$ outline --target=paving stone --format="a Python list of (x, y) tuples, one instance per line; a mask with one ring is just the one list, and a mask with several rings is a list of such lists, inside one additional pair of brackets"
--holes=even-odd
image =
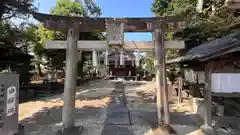
[(133, 133), (135, 135), (154, 135), (152, 131), (151, 127), (150, 127), (143, 125), (132, 125)]
[(109, 113), (107, 116), (107, 118), (105, 124), (112, 125), (130, 125), (129, 114), (125, 112), (115, 112), (113, 113)]
[(188, 135), (200, 129), (196, 126), (192, 125), (171, 125), (173, 129), (177, 132), (178, 135)]
[(101, 134), (102, 135), (133, 135), (132, 129), (131, 126), (116, 125), (105, 125), (103, 130)]
[(136, 111), (130, 111), (130, 119), (132, 124), (135, 125), (146, 125), (148, 127), (156, 127), (158, 123), (157, 118), (157, 112), (148, 112), (140, 111), (134, 112)]
[(127, 113), (128, 113), (128, 108), (126, 106), (120, 105), (112, 105), (108, 107), (107, 110), (107, 114), (110, 114), (116, 112), (123, 112), (124, 114), (124, 112)]
[(175, 113), (171, 112), (170, 114), (171, 122), (169, 123), (176, 125), (196, 125), (195, 121), (193, 120), (187, 115), (180, 113)]

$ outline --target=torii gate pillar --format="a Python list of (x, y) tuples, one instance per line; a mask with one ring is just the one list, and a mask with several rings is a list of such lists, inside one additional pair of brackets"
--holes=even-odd
[(77, 44), (79, 36), (78, 26), (77, 25), (73, 25), (73, 27), (68, 30), (68, 37), (67, 39), (68, 41), (66, 53), (66, 67), (65, 71), (66, 75), (64, 89), (64, 97), (63, 95), (64, 101), (63, 113), (62, 116), (63, 128), (66, 129), (74, 127), (75, 106), (76, 90), (77, 72), (77, 63), (78, 51)]

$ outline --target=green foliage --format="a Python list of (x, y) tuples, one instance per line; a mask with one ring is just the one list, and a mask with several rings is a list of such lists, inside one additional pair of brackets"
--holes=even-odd
[(44, 50), (44, 45), (46, 40), (50, 40), (53, 39), (53, 32), (44, 28), (43, 24), (41, 24), (37, 26), (38, 27), (34, 26), (27, 27), (26, 31), (28, 34), (29, 40), (32, 41), (32, 46), (33, 44), (32, 48), (33, 46), (32, 50), (35, 54), (39, 55), (43, 54)]
[[(224, 5), (225, 0), (204, 0), (203, 8), (201, 13), (197, 13), (196, 10), (197, 0), (156, 0), (152, 5), (151, 10), (158, 16), (175, 16), (175, 15), (184, 17), (186, 22), (186, 27), (183, 31), (179, 32), (173, 34), (173, 38), (179, 38), (185, 41), (185, 45), (186, 49), (180, 52), (180, 54), (184, 53), (190, 49), (204, 43), (214, 39), (222, 37), (232, 32), (234, 30), (230, 26), (234, 25), (240, 22), (240, 15), (238, 10), (232, 11), (226, 8)], [(183, 76), (183, 69), (181, 69), (176, 65), (168, 65), (168, 76), (171, 81), (175, 80), (177, 76)], [(178, 55), (172, 55), (172, 53), (166, 52), (166, 57), (172, 58)]]
[(141, 58), (140, 62), (142, 66), (145, 65), (145, 69), (150, 73), (154, 73), (155, 70), (154, 61), (155, 60), (154, 53), (147, 52), (149, 53), (145, 53), (147, 54)]
[(224, 1), (226, 0), (214, 0), (204, 1), (203, 9), (203, 13), (197, 13), (196, 10), (196, 4), (197, 0), (156, 0), (152, 5), (152, 10), (155, 14), (159, 16), (164, 16), (177, 15), (184, 16), (186, 19), (187, 23), (186, 30), (185, 28), (182, 32), (176, 33), (175, 33), (173, 37), (176, 38), (176, 37), (185, 40), (186, 48), (186, 50), (213, 39), (221, 37), (231, 32), (230, 28), (226, 27), (237, 22), (239, 22), (239, 15), (238, 11), (231, 11), (224, 7)]
[(10, 71), (6, 69), (3, 70), (1, 70), (0, 73), (8, 73)]
[(0, 3), (0, 20), (12, 19), (10, 18), (15, 17), (25, 16), (32, 12), (32, 11), (36, 10), (36, 9), (33, 4), (33, 0), (1, 0)]
[(83, 16), (84, 12), (83, 6), (79, 3), (75, 2), (73, 2), (70, 0), (65, 1), (61, 0), (57, 0), (56, 7), (55, 7), (51, 10), (51, 14), (55, 15), (70, 16)]
[(87, 10), (88, 15), (87, 13), (87, 16), (100, 16), (102, 14), (101, 11), (100, 7), (96, 5), (96, 2), (95, 4), (94, 0), (84, 0), (85, 4), (85, 8), (84, 8), (86, 12)]
[(101, 11), (100, 7), (96, 5), (93, 1), (94, 0), (84, 0), (84, 3), (78, 2), (73, 2), (70, 0), (65, 0), (67, 1), (61, 0), (57, 0), (56, 3), (56, 7), (51, 10), (51, 14), (57, 15), (68, 16), (83, 16), (87, 17), (92, 16), (99, 16), (101, 15)]

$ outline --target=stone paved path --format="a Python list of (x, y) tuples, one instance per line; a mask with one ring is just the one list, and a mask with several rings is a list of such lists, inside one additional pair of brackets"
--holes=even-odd
[(112, 92), (111, 96), (110, 94), (111, 100), (108, 106), (107, 111), (107, 118), (105, 121), (104, 128), (101, 134), (102, 135), (133, 135), (130, 118), (129, 111), (127, 105), (126, 97), (123, 89), (119, 90)]

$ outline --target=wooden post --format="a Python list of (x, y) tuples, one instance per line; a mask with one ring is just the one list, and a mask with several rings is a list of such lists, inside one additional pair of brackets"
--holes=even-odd
[(157, 104), (157, 110), (158, 120), (158, 124), (161, 125), (163, 124), (163, 117), (164, 113), (163, 106), (163, 91), (162, 91), (163, 89), (161, 88), (163, 84), (162, 85), (161, 76), (161, 71), (160, 67), (161, 61), (161, 57), (160, 52), (161, 54), (161, 49), (159, 44), (161, 43), (158, 39), (159, 34), (162, 34), (160, 33), (155, 31), (152, 33), (153, 37), (153, 41), (155, 48), (156, 65), (156, 86), (157, 94), (156, 92), (157, 102), (156, 100)]
[(182, 104), (183, 100), (182, 97), (183, 83), (183, 79), (181, 75), (178, 80), (178, 85), (179, 83), (178, 90), (178, 103), (181, 104)]
[(210, 62), (208, 62), (205, 67), (205, 79), (206, 77), (205, 82), (206, 80), (205, 85), (205, 90), (204, 94), (205, 104), (204, 109), (205, 107), (204, 111), (205, 115), (204, 121), (205, 121), (204, 125), (204, 129), (208, 131), (208, 132), (212, 132), (209, 130), (212, 130), (212, 93), (211, 95), (212, 91), (211, 87), (212, 75), (212, 63)]
[(81, 62), (82, 60), (82, 53), (81, 49), (78, 53), (78, 61)]
[(159, 28), (156, 33), (158, 33), (157, 35), (157, 39), (159, 42), (159, 44), (155, 44), (160, 46), (160, 49), (158, 50), (162, 51), (160, 53), (161, 58), (160, 59), (161, 61), (160, 62), (161, 78), (162, 84), (161, 88), (163, 92), (163, 97), (164, 113), (164, 124), (169, 126), (170, 124), (170, 119), (168, 99), (168, 87), (166, 71), (166, 66), (165, 55), (164, 38), (164, 30), (163, 26), (160, 30)]
[(69, 29), (68, 32), (68, 43), (66, 53), (66, 68), (65, 70), (66, 76), (64, 88), (64, 104), (62, 117), (63, 127), (67, 129), (68, 128), (70, 128), (74, 126), (74, 122), (75, 106), (75, 99), (77, 72), (77, 65), (76, 60), (78, 52), (77, 45), (79, 34), (77, 26), (75, 24), (75, 27)]

